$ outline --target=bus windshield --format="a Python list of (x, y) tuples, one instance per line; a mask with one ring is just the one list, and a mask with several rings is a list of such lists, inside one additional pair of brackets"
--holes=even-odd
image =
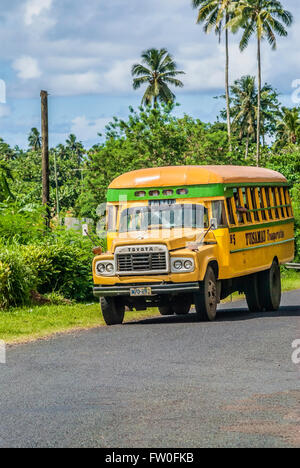
[(121, 233), (133, 231), (145, 231), (151, 229), (164, 229), (185, 228), (202, 229), (208, 227), (208, 210), (203, 205), (197, 204), (171, 204), (173, 205), (168, 205), (132, 207), (133, 208), (126, 209), (121, 213), (119, 230)]

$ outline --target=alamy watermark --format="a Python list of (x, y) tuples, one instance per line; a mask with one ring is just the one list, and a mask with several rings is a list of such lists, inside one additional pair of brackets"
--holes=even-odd
[(6, 104), (6, 84), (4, 80), (0, 79), (0, 104)]
[(293, 340), (292, 347), (294, 350), (292, 354), (292, 362), (296, 365), (300, 364), (300, 339)]
[(6, 364), (6, 345), (4, 341), (0, 340), (0, 364)]

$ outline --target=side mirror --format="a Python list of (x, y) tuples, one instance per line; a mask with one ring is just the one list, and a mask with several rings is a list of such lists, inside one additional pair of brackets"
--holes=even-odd
[(103, 253), (103, 249), (99, 246), (100, 247), (95, 247), (91, 250), (93, 251), (94, 255), (101, 255)]
[(211, 218), (210, 223), (211, 230), (216, 230), (218, 229), (218, 225), (217, 220), (216, 218)]

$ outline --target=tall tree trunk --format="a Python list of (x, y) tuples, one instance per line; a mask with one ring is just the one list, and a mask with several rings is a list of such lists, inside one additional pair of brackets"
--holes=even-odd
[(42, 133), (42, 202), (46, 209), (46, 217), (45, 215), (46, 228), (49, 228), (50, 224), (50, 185), (49, 178), (50, 174), (49, 167), (49, 151), (48, 128), (48, 95), (47, 91), (41, 91), (41, 111)]
[(257, 45), (258, 49), (257, 49), (258, 71), (258, 99), (257, 120), (257, 153), (256, 158), (257, 166), (259, 166), (260, 160), (260, 144), (261, 122), (261, 89), (262, 85), (261, 70), (261, 40), (258, 34), (257, 41)]
[[(231, 135), (231, 128), (230, 107), (230, 103), (229, 82), (229, 32), (227, 28), (226, 28), (225, 32), (226, 52), (226, 56), (225, 77), (225, 91), (226, 97), (227, 119), (227, 126), (228, 132), (229, 148), (231, 152), (232, 150)], [(227, 12), (226, 17), (226, 24), (227, 24), (229, 20), (229, 16)]]
[(245, 159), (247, 159), (249, 154), (249, 132), (247, 135), (246, 146), (245, 155)]

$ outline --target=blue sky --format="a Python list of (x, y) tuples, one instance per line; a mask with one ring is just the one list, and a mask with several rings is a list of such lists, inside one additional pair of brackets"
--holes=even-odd
[[(97, 133), (102, 131), (113, 116), (127, 117), (129, 105), (138, 106), (143, 91), (132, 91), (130, 71), (132, 64), (138, 61), (142, 50), (152, 47), (166, 47), (174, 56), (180, 69), (185, 71), (183, 90), (176, 91), (177, 99), (181, 105), (176, 112), (180, 114), (188, 113), (205, 121), (214, 120), (220, 110), (221, 102), (212, 98), (223, 93), (224, 73), (224, 44), (219, 45), (215, 34), (205, 35), (201, 26), (196, 25), (196, 13), (190, 6), (189, 0), (84, 0), (1, 0), (0, 27), (0, 80), (6, 84), (6, 103), (0, 103), (0, 136), (12, 145), (27, 146), (27, 136), (32, 126), (40, 127), (40, 90), (45, 89), (49, 91), (50, 135), (51, 147), (65, 141), (68, 134), (73, 133), (88, 147), (99, 141)], [(281, 0), (285, 7), (293, 12), (295, 22), (289, 33), (289, 38), (278, 39), (278, 50), (274, 53), (265, 42), (263, 46), (263, 77), (280, 91), (282, 102), (289, 106), (295, 105), (295, 93), (300, 86), (300, 59), (299, 55), (300, 23), (300, 0)], [(231, 36), (231, 82), (243, 74), (256, 74), (256, 52), (254, 39), (243, 55), (238, 51), (238, 36)], [(0, 81), (0, 102), (4, 100)]]

